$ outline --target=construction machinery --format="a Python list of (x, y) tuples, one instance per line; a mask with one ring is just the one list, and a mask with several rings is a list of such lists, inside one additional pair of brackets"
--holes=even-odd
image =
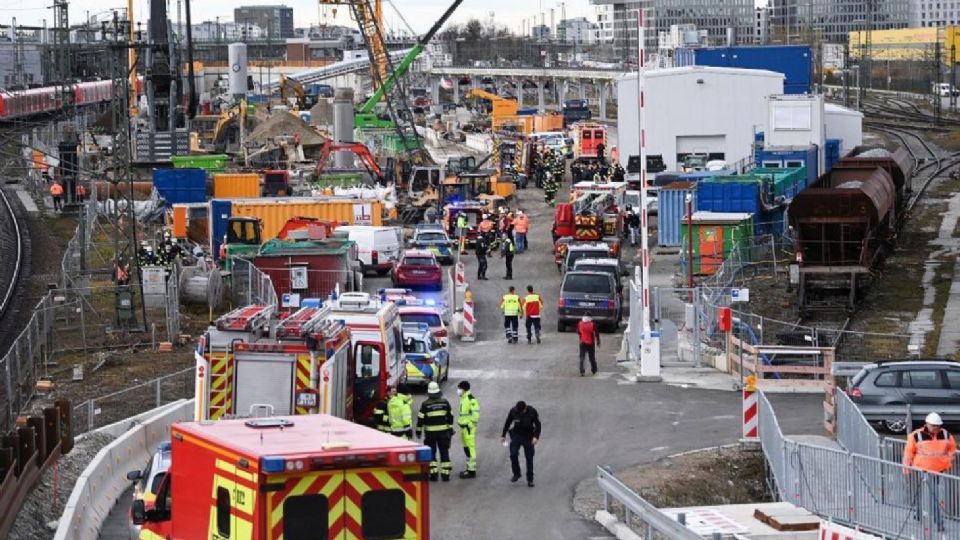
[(295, 97), (298, 110), (308, 110), (317, 103), (318, 96), (308, 92), (300, 81), (292, 77), (288, 77), (281, 74), (279, 81), (279, 87), (281, 98), (285, 104), (289, 104), (289, 98)]
[(331, 140), (327, 140), (321, 148), (321, 154), (317, 162), (316, 174), (318, 178), (322, 175), (334, 153), (344, 151), (353, 153), (358, 158), (372, 178), (377, 184), (382, 185), (386, 184), (383, 173), (371, 152), (366, 146), (360, 143), (350, 143), (336, 144)]
[(477, 98), (489, 101), (491, 105), (489, 110), (491, 117), (491, 127), (494, 132), (502, 131), (506, 127), (511, 124), (515, 123), (518, 117), (519, 105), (515, 100), (507, 99), (487, 91), (475, 88), (468, 91), (464, 97), (466, 99)]
[(577, 241), (597, 241), (606, 236), (617, 238), (622, 230), (623, 220), (621, 210), (626, 192), (624, 183), (598, 184), (582, 182), (574, 186), (571, 202), (557, 204), (552, 232), (554, 240), (565, 237), (571, 237)]
[[(262, 244), (266, 241), (262, 235), (263, 223), (258, 217), (233, 216), (227, 219), (226, 241), (221, 246), (220, 259), (224, 262), (225, 270), (230, 271), (230, 262), (233, 257), (251, 258), (258, 253)], [(310, 217), (296, 216), (287, 221), (276, 237), (281, 240), (304, 241), (312, 241), (323, 240), (330, 237), (337, 225), (333, 222)]]

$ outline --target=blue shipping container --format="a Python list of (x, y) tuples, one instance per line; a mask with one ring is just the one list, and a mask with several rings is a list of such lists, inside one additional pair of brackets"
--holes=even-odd
[(679, 173), (677, 177), (677, 181), (688, 182), (697, 182), (718, 176), (729, 176), (735, 174), (735, 171), (728, 169), (722, 169), (724, 170), (710, 171), (706, 170), (698, 171), (694, 171), (683, 173)]
[(777, 237), (782, 236), (785, 230), (786, 216), (785, 218), (786, 207), (782, 206), (772, 211), (754, 215), (754, 234), (758, 236), (771, 234)]
[(806, 45), (777, 45), (775, 46), (738, 46), (695, 49), (696, 65), (703, 66), (725, 67), (767, 70), (784, 74), (784, 94), (801, 94), (810, 93), (812, 85), (813, 59), (811, 48)]
[(756, 214), (760, 212), (760, 183), (756, 181), (719, 181), (717, 182), (702, 182), (697, 185), (696, 211), (704, 211), (726, 213), (752, 213)]
[(827, 139), (825, 145), (825, 169), (824, 174), (830, 171), (832, 167), (840, 158), (841, 139)]
[(221, 199), (214, 199), (209, 201), (209, 210), (208, 214), (209, 226), (209, 234), (211, 246), (211, 252), (215, 260), (219, 260), (220, 251), (220, 247), (226, 234), (228, 221), (232, 214), (232, 201)]
[(786, 148), (770, 147), (756, 151), (756, 167), (771, 168), (783, 168), (806, 167), (807, 171), (807, 186), (815, 182), (819, 175), (819, 161), (818, 148), (815, 144), (805, 148)]
[(206, 172), (202, 169), (177, 169), (153, 169), (153, 184), (159, 195), (165, 199), (168, 207), (180, 203), (197, 203), (206, 201)]
[(697, 209), (696, 191), (695, 187), (688, 184), (675, 184), (676, 187), (672, 186), (661, 188), (658, 193), (658, 245), (666, 247), (677, 247), (681, 245), (682, 239), (681, 225), (686, 213), (686, 195), (693, 196), (692, 207)]

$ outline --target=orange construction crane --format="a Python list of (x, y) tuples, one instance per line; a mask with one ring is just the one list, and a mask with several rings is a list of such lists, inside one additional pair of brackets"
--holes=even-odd
[(383, 0), (318, 0), (321, 6), (334, 6), (334, 17), (336, 13), (336, 6), (349, 6), (353, 17), (357, 22), (371, 56), (371, 74), (373, 78), (375, 89), (387, 79), (390, 73), (387, 47), (385, 41), (385, 27), (383, 21)]

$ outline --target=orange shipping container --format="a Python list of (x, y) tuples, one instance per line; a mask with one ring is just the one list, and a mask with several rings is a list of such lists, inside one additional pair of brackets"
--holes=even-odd
[(249, 198), (257, 198), (261, 196), (260, 175), (253, 173), (218, 173), (213, 176), (213, 198), (224, 199)]
[(310, 217), (332, 221), (342, 224), (379, 226), (383, 224), (384, 204), (378, 200), (285, 198), (276, 199), (244, 200), (232, 201), (232, 216), (256, 217), (262, 221), (262, 236), (264, 240), (275, 238), (287, 221), (293, 217)]
[(534, 116), (534, 132), (544, 132), (563, 131), (563, 116), (559, 114), (545, 114)]
[(180, 205), (174, 205), (173, 210), (173, 235), (175, 238), (182, 239), (186, 238), (187, 234), (187, 207)]

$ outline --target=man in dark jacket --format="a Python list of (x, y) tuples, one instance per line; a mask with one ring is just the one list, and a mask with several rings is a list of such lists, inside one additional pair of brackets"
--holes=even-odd
[(489, 243), (487, 237), (484, 235), (478, 235), (475, 247), (475, 252), (478, 264), (477, 271), (477, 280), (487, 280), (486, 274), (488, 263), (487, 257), (489, 248)]
[(512, 472), (511, 482), (517, 482), (521, 477), (521, 469), (519, 463), (519, 450), (522, 445), (526, 463), (526, 475), (528, 487), (534, 487), (534, 471), (533, 462), (535, 446), (540, 438), (541, 430), (541, 423), (536, 409), (527, 405), (524, 401), (520, 401), (510, 411), (504, 425), (501, 437), (501, 442), (506, 443), (506, 434), (510, 433), (510, 442), (509, 446)]
[(428, 398), (421, 405), (418, 415), (416, 432), (418, 438), (424, 436), (424, 444), (431, 447), (433, 457), (430, 468), (430, 481), (437, 481), (439, 475), (443, 481), (449, 481), (452, 468), (449, 453), (452, 435), (454, 434), (452, 408), (448, 401), (442, 397), (439, 385), (435, 382), (430, 382), (427, 389)]

